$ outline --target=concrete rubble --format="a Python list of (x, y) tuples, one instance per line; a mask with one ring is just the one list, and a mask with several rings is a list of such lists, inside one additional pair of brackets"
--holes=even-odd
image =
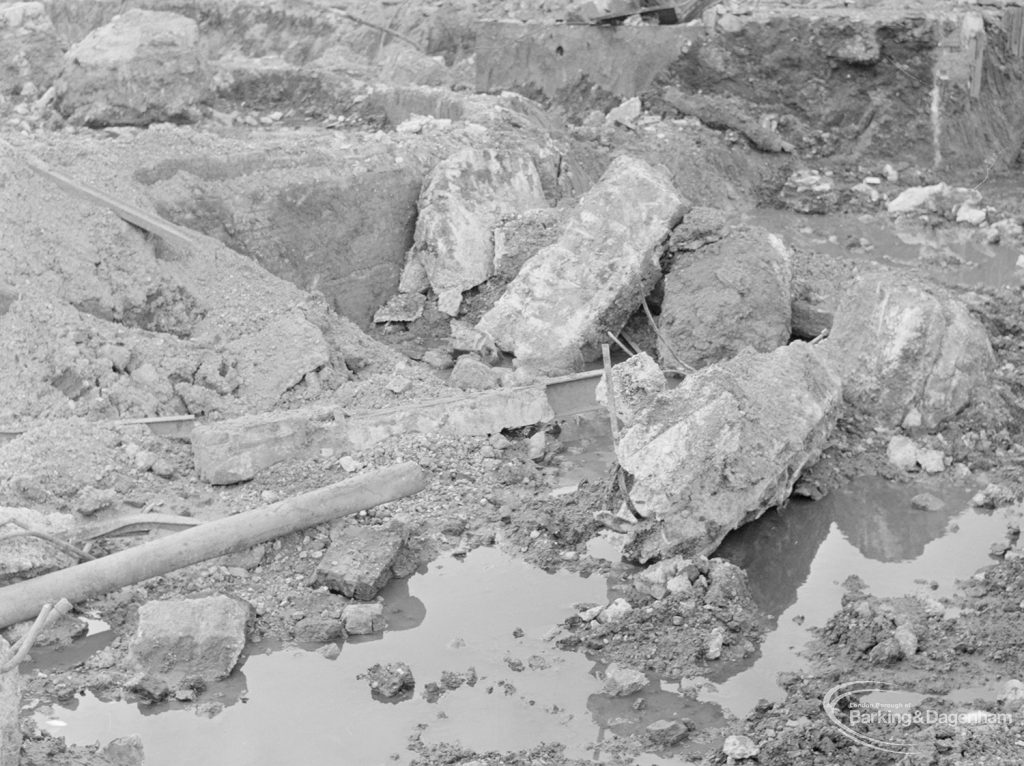
[(558, 242), (542, 250), (527, 261), (496, 304), (479, 321), (476, 328), (491, 338), (500, 350), (516, 355), (516, 365), (551, 375), (578, 371), (587, 357), (593, 358), (598, 345), (606, 340), (606, 331), (617, 332), (660, 277), (660, 257), (671, 228), (680, 220), (687, 205), (673, 187), (667, 173), (634, 157), (617, 157), (593, 189), (585, 194), (565, 224)]
[[(0, 674), (0, 764), (107, 766), (173, 761), (197, 724), (226, 710), (224, 746), (233, 746), (232, 720), (251, 717), (242, 676), (266, 661), (324, 674), (367, 729), (343, 748), (351, 761), (576, 763), (591, 756), (594, 730), (615, 735), (610, 759), (857, 765), (863, 750), (837, 730), (820, 705), (834, 681), (884, 671), (897, 687), (930, 694), (987, 678), (1013, 679), (984, 709), (1017, 712), (1021, 696), (1011, 616), (1020, 611), (1024, 361), (1020, 195), (1011, 178), (1024, 138), (1024, 8), (1011, 3), (749, 0), (691, 4), (692, 22), (635, 0), (320, 4), (245, 0), (0, 2), (0, 512), (96, 557), (85, 573), (155, 550), (192, 562), (115, 590), (101, 582), (36, 641), (33, 672)], [(0, 606), (23, 602), (0, 646), (29, 634), (38, 585), (89, 582), (59, 545), (0, 525), (0, 589)], [(331, 746), (316, 683), (270, 696), (252, 685), (253, 702), (279, 704), (295, 725), (286, 734), (247, 726), (245, 743), (298, 763)], [(1018, 722), (972, 733), (931, 726), (901, 732), (937, 760), (1010, 753), (1024, 735)], [(315, 525), (353, 486), (361, 499), (392, 491), (377, 471), (402, 463), (422, 490)], [(132, 715), (164, 713), (163, 701), (186, 710), (178, 737), (130, 736)], [(761, 705), (745, 686), (716, 709), (703, 681), (750, 665)], [(286, 512), (302, 527), (239, 542), (234, 533)], [(811, 610), (794, 608), (820, 587), (823, 555), (847, 570)], [(439, 717), (425, 730), (406, 719), (417, 684)], [(205, 561), (185, 556), (195, 538), (234, 529)], [(811, 629), (796, 673), (776, 639)], [(937, 540), (959, 546), (940, 573), (921, 572)], [(138, 701), (107, 707), (111, 732), (98, 734), (88, 701)], [(870, 595), (877, 571), (893, 574), (893, 599)], [(493, 713), (509, 723), (499, 746), (480, 718)], [(248, 643), (282, 650), (240, 668)], [(599, 366), (606, 343), (617, 361), (606, 381)]]
[(414, 245), (409, 254), (412, 269), (422, 268), (443, 312), (452, 316), (458, 316), (463, 292), (484, 282), (494, 273), (493, 230), (500, 217), (535, 208), (548, 207), (540, 177), (530, 157), (487, 150), (465, 149), (438, 163), (427, 177), (419, 199)]
[(995, 360), (986, 331), (959, 300), (910, 278), (881, 274), (863, 276), (845, 295), (836, 312), (830, 337), (821, 345), (843, 380), (844, 399), (881, 426), (899, 426), (908, 416), (917, 419), (922, 427), (933, 430), (986, 392)]
[(393, 577), (408, 576), (415, 567), (415, 562), (410, 569), (407, 554), (403, 557), (408, 531), (401, 527), (371, 528), (357, 525), (345, 524), (336, 526), (332, 531), (332, 542), (325, 552), (316, 570), (316, 583), (344, 596), (362, 601), (371, 601)]
[(141, 674), (164, 684), (172, 689), (180, 684), (191, 685), (198, 683), (205, 685), (228, 676), (234, 668), (245, 645), (249, 624), (252, 618), (252, 606), (223, 594), (209, 597), (146, 602), (139, 609), (139, 623), (129, 642), (129, 658)]
[(56, 105), (63, 116), (75, 123), (96, 127), (108, 125), (145, 125), (155, 122), (197, 119), (199, 106), (212, 91), (212, 74), (200, 45), (198, 25), (192, 19), (173, 13), (131, 9), (111, 19), (110, 23), (93, 31), (67, 52), (61, 72), (55, 83)]
[(665, 366), (682, 363), (698, 368), (729, 358), (745, 347), (765, 352), (786, 344), (791, 335), (791, 254), (778, 236), (758, 227), (729, 227), (720, 232), (717, 240), (687, 254), (678, 254), (664, 285), (664, 295), (659, 322), (659, 357)]
[(657, 396), (621, 435), (615, 449), (621, 466), (633, 477), (629, 500), (645, 520), (636, 526), (627, 552), (641, 564), (662, 556), (706, 554), (714, 550), (728, 532), (764, 513), (769, 508), (784, 502), (801, 472), (818, 459), (835, 424), (841, 401), (841, 383), (818, 348), (798, 341), (769, 353), (742, 352), (731, 360), (714, 365), (688, 377), (678, 388)]

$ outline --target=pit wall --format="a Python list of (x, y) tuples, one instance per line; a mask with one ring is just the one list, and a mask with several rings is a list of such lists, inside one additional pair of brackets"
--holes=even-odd
[(1024, 140), (1024, 104), (1021, 7), (975, 8), (968, 11), (885, 13), (879, 11), (782, 9), (741, 16), (709, 12), (702, 23), (686, 26), (614, 27), (486, 22), (478, 33), (476, 86), (482, 93), (510, 89), (584, 113), (594, 107), (605, 108), (635, 94), (654, 98), (667, 87), (728, 97), (752, 115), (778, 118), (780, 132), (796, 144), (798, 153), (851, 154), (863, 159), (904, 160), (921, 167), (961, 170), (1004, 167), (1015, 160)]

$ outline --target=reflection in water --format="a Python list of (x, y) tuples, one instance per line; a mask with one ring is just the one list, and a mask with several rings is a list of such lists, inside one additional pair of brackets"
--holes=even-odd
[[(841, 607), (842, 583), (850, 574), (859, 576), (875, 596), (889, 597), (922, 591), (921, 581), (937, 584), (939, 590), (926, 593), (939, 596), (989, 562), (989, 545), (1005, 536), (1006, 518), (967, 507), (971, 491), (934, 477), (904, 486), (865, 476), (818, 502), (794, 501), (729, 535), (716, 554), (746, 568), (754, 599), (773, 621), (773, 629), (767, 634), (757, 656), (735, 664), (718, 666), (708, 678), (718, 684), (716, 691), (703, 694), (701, 699), (719, 703), (737, 715), (746, 715), (759, 699), (780, 700), (784, 695), (775, 682), (778, 672), (803, 668), (800, 651), (811, 637), (810, 628), (821, 626)], [(925, 490), (946, 500), (946, 509), (937, 513), (912, 509), (911, 497)]]

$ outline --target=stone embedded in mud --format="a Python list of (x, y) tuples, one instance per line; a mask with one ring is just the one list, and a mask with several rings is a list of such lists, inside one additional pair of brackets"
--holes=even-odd
[(642, 671), (613, 663), (606, 668), (603, 692), (612, 697), (632, 695), (646, 687), (649, 681), (647, 677)]
[(129, 642), (129, 662), (146, 676), (162, 680), (173, 687), (187, 679), (199, 679), (207, 683), (228, 677), (234, 668), (245, 645), (252, 607), (244, 601), (223, 594), (195, 599), (178, 599), (147, 602), (140, 607), (138, 625)]
[(861, 276), (838, 305), (830, 336), (820, 345), (843, 380), (844, 398), (872, 422), (882, 426), (898, 426), (913, 407), (920, 413), (922, 426), (930, 430), (960, 412), (987, 389), (995, 359), (985, 330), (962, 303), (937, 288), (929, 287), (911, 278), (883, 273)]
[(367, 604), (350, 604), (345, 607), (342, 614), (342, 618), (347, 635), (369, 635), (382, 632), (385, 627), (383, 605), (379, 603), (371, 603)]
[(366, 674), (361, 676), (367, 680), (373, 696), (390, 699), (413, 690), (415, 686), (415, 679), (409, 666), (404, 663), (396, 663), (383, 666), (377, 663), (367, 670)]
[(284, 460), (314, 455), (323, 447), (347, 449), (348, 443), (344, 421), (336, 421), (329, 410), (300, 410), (256, 415), (196, 425), (191, 436), (195, 468), (201, 480), (216, 485), (226, 485), (250, 480), (261, 470)]
[(658, 346), (660, 361), (666, 367), (677, 363), (676, 358), (697, 368), (731, 357), (747, 345), (758, 351), (769, 351), (787, 343), (791, 333), (791, 257), (788, 249), (779, 237), (759, 227), (743, 226), (729, 229), (721, 239), (698, 249), (691, 255), (678, 255), (672, 270), (665, 279), (665, 294), (659, 322), (660, 334)]
[(61, 73), (56, 82), (56, 107), (69, 121), (94, 127), (109, 125), (145, 125), (161, 121), (194, 121), (198, 115), (197, 108), (212, 91), (212, 76), (200, 44), (198, 27), (195, 21), (179, 14), (131, 9), (113, 18), (109, 24), (94, 30), (68, 50)]
[(634, 527), (625, 554), (643, 564), (661, 556), (706, 554), (715, 549), (727, 533), (786, 500), (802, 470), (817, 461), (838, 416), (841, 400), (841, 383), (817, 347), (800, 341), (766, 354), (745, 351), (728, 361), (711, 366), (689, 376), (677, 389), (658, 395), (621, 435), (615, 449), (621, 466), (634, 477), (630, 497), (647, 518)]
[(944, 501), (932, 494), (927, 492), (915, 495), (911, 500), (912, 507), (916, 509), (932, 512), (938, 512), (944, 509), (946, 505)]
[(750, 737), (743, 735), (731, 735), (725, 739), (723, 746), (723, 754), (727, 757), (729, 764), (735, 761), (758, 757), (759, 748)]
[(893, 637), (899, 646), (904, 657), (912, 657), (917, 653), (918, 647), (918, 637), (908, 625), (901, 625), (895, 629)]
[(485, 390), (501, 387), (503, 378), (502, 372), (508, 373), (510, 371), (489, 366), (480, 360), (469, 355), (462, 355), (455, 363), (448, 384), (464, 390)]
[(514, 353), (517, 366), (530, 368), (546, 374), (560, 374), (581, 369), (585, 355), (597, 355), (600, 344), (607, 341), (606, 331), (617, 333), (661, 276), (660, 261), (666, 239), (688, 205), (674, 188), (667, 170), (626, 155), (614, 160), (599, 182), (582, 197), (566, 223), (556, 244), (546, 247), (525, 263), (494, 307), (482, 316), (477, 328), (491, 337), (502, 351)]
[(908, 213), (922, 208), (937, 211), (936, 202), (949, 194), (950, 188), (945, 182), (933, 185), (920, 187), (910, 187), (904, 190), (887, 204), (887, 211), (893, 214)]
[(607, 624), (621, 622), (633, 609), (632, 605), (623, 598), (617, 598), (601, 610), (596, 619), (603, 624)]
[(706, 641), (704, 649), (704, 657), (708, 660), (716, 660), (721, 657), (724, 640), (724, 632), (721, 627), (716, 627), (711, 632)]
[(647, 726), (645, 730), (646, 735), (655, 746), (662, 747), (670, 747), (686, 739), (689, 733), (689, 727), (684, 721), (663, 719), (654, 722)]
[[(617, 415), (627, 427), (633, 422), (637, 412), (645, 406), (653, 396), (665, 390), (666, 378), (660, 367), (647, 353), (641, 352), (612, 367), (612, 377)], [(604, 375), (598, 381), (595, 391), (595, 398), (598, 403), (607, 406), (608, 389)]]
[(364, 526), (356, 524), (336, 525), (332, 531), (332, 542), (322, 558), (316, 571), (316, 585), (325, 585), (331, 590), (347, 597), (367, 601), (374, 598), (394, 575), (392, 568), (404, 547), (408, 532), (400, 526)]
[(439, 298), (439, 309), (453, 316), (458, 315), (461, 293), (486, 281), (494, 272), (493, 228), (502, 216), (530, 209), (548, 207), (537, 169), (529, 155), (484, 149), (464, 148), (439, 163), (431, 172), (420, 195), (415, 241), (410, 256), (424, 267), (431, 287)]

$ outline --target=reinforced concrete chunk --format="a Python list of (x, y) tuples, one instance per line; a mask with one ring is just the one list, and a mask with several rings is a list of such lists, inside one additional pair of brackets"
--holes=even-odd
[(687, 204), (673, 186), (667, 170), (624, 155), (614, 160), (599, 182), (583, 196), (555, 244), (545, 248), (527, 261), (494, 307), (483, 316), (476, 327), (493, 338), (498, 347), (517, 356), (517, 365), (553, 375), (581, 370), (585, 355), (595, 354), (600, 343), (607, 341), (606, 330), (616, 334), (661, 276), (660, 260), (665, 242), (673, 226), (680, 221)]
[(765, 354), (746, 351), (729, 360), (706, 368), (690, 376), (674, 390), (658, 395), (622, 434), (615, 448), (620, 464), (634, 479), (629, 497), (645, 520), (636, 525), (626, 553), (642, 563), (676, 554), (690, 556), (711, 553), (728, 533), (787, 499), (802, 470), (817, 461), (838, 416), (841, 400), (841, 381), (817, 348), (801, 341)]

